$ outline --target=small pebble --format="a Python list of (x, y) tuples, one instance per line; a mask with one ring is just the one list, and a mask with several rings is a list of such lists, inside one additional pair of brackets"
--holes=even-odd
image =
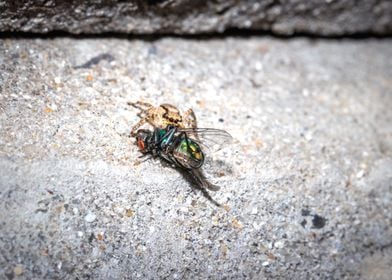
[(23, 274), (24, 271), (22, 266), (18, 265), (14, 267), (13, 271), (15, 276), (19, 276)]
[(96, 215), (93, 213), (89, 213), (84, 217), (86, 218), (84, 218), (86, 222), (92, 222), (96, 219)]
[(92, 81), (93, 80), (93, 76), (89, 74), (89, 75), (86, 76), (86, 81)]
[(235, 217), (232, 221), (232, 226), (237, 229), (242, 229), (243, 227), (243, 226)]
[(257, 207), (253, 207), (251, 211), (252, 216), (253, 215), (255, 215), (259, 212), (258, 211)]
[(304, 136), (307, 141), (311, 141), (312, 139), (312, 134), (310, 133), (306, 133)]
[(277, 248), (283, 248), (284, 246), (284, 241), (278, 240), (280, 241), (275, 242), (274, 247)]
[(53, 103), (49, 105), (48, 108), (49, 108), (53, 111), (56, 111), (58, 107), (57, 106), (57, 105)]
[(356, 175), (356, 176), (358, 179), (363, 177), (365, 172), (366, 171), (363, 170), (359, 171)]
[(125, 213), (127, 217), (132, 217), (134, 215), (134, 211), (133, 211), (130, 209), (126, 209), (126, 212)]
[(102, 232), (100, 233), (98, 233), (97, 236), (97, 240), (102, 241), (104, 238), (104, 233)]

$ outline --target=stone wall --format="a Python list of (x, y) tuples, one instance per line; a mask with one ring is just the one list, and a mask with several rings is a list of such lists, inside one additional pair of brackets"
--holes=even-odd
[(279, 0), (266, 0), (262, 1), (248, 0), (216, 0), (212, 1), (192, 0), (149, 0), (115, 1), (111, 0), (101, 1), (35, 1), (31, 0), (23, 1), (0, 1), (0, 32), (22, 32), (45, 33), (53, 31), (61, 31), (77, 34), (85, 33), (94, 34), (113, 32), (139, 34), (163, 33), (178, 34), (193, 34), (222, 32), (232, 29), (242, 29), (264, 31), (282, 35), (307, 34), (326, 36), (338, 36), (363, 34), (370, 35), (392, 35), (392, 1), (386, 0)]

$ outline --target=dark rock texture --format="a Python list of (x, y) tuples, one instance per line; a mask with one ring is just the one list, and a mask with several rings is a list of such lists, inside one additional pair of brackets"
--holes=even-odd
[(0, 32), (23, 32), (46, 33), (52, 31), (63, 31), (75, 34), (86, 33), (92, 34), (108, 32), (122, 32), (136, 34), (162, 33), (189, 34), (222, 32), (229, 29), (244, 29), (265, 31), (277, 34), (287, 35), (302, 33), (326, 36), (333, 36), (363, 34), (388, 35), (392, 34), (392, 0), (309, 0), (266, 0), (262, 1), (248, 0), (216, 0), (212, 1), (190, 0), (133, 0), (128, 2), (108, 0), (104, 1), (35, 1), (31, 0), (23, 1), (9, 1), (0, 1)]

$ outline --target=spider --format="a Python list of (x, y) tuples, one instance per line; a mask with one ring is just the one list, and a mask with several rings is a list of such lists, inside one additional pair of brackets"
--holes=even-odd
[(174, 106), (170, 104), (162, 104), (157, 107), (145, 102), (138, 101), (136, 102), (129, 102), (128, 104), (142, 111), (137, 114), (141, 118), (132, 128), (131, 133), (132, 137), (137, 135), (137, 131), (140, 127), (146, 123), (148, 123), (157, 128), (165, 129), (168, 125), (180, 128), (196, 128), (197, 126), (196, 117), (192, 109), (188, 109), (182, 116), (179, 110)]

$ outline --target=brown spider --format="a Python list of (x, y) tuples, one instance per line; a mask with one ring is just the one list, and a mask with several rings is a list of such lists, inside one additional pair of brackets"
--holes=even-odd
[(136, 108), (142, 110), (137, 114), (141, 118), (132, 128), (131, 135), (136, 137), (137, 131), (140, 127), (146, 123), (148, 123), (155, 127), (160, 128), (165, 128), (169, 125), (181, 128), (196, 128), (197, 124), (195, 115), (192, 109), (188, 109), (182, 116), (179, 110), (174, 106), (170, 104), (162, 104), (157, 107), (145, 102), (138, 101), (136, 102), (129, 102), (128, 104)]

